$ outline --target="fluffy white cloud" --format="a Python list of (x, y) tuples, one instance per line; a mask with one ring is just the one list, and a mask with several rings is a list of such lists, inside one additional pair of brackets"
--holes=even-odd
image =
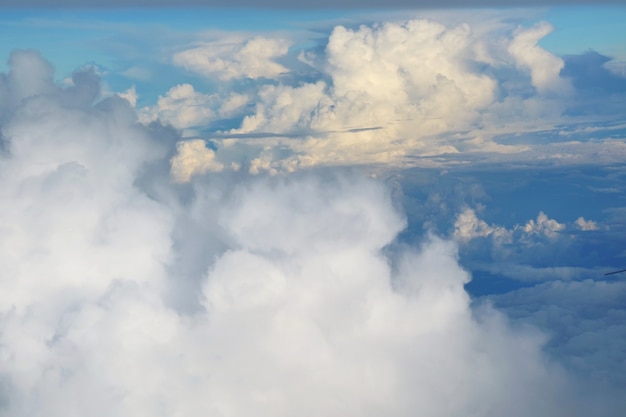
[(222, 80), (229, 80), (237, 78), (276, 78), (289, 70), (274, 60), (287, 54), (290, 42), (284, 39), (268, 38), (259, 36), (249, 39), (236, 37), (207, 42), (199, 46), (176, 53), (172, 59), (175, 64), (195, 73), (208, 77), (216, 77)]
[(497, 226), (490, 226), (483, 220), (478, 218), (474, 210), (468, 207), (457, 216), (454, 226), (454, 231), (453, 236), (457, 239), (465, 242), (478, 237), (484, 237), (493, 236), (494, 239), (500, 241), (510, 242), (512, 237), (512, 232), (503, 227)]
[[(560, 232), (566, 230), (566, 225), (548, 217), (545, 213), (540, 211), (536, 219), (530, 219), (525, 225), (516, 225), (509, 229), (501, 226), (493, 225), (489, 225), (483, 220), (478, 218), (474, 210), (470, 208), (465, 208), (462, 212), (457, 215), (454, 226), (453, 236), (461, 241), (467, 242), (475, 238), (484, 237), (489, 237), (499, 244), (511, 244), (514, 237), (523, 241), (529, 242), (536, 236), (553, 239), (557, 237)], [(581, 228), (580, 223), (581, 217), (574, 223)], [(595, 225), (594, 221), (589, 223)]]
[(575, 222), (578, 227), (583, 231), (589, 231), (598, 230), (598, 227), (596, 222), (592, 220), (586, 220), (581, 216)]
[(217, 94), (204, 94), (196, 91), (191, 84), (181, 84), (171, 88), (164, 96), (159, 97), (155, 106), (148, 106), (139, 110), (139, 118), (144, 124), (157, 120), (170, 124), (179, 129), (198, 127), (207, 127), (212, 122), (218, 119), (229, 117), (238, 112), (247, 104), (248, 98), (244, 95), (233, 93), (224, 98)]
[[(12, 111), (2, 116), (2, 134), (8, 151), (0, 161), (0, 231), (0, 347), (0, 415), (14, 417), (75, 415), (133, 417), (164, 415), (294, 416), (302, 413), (328, 416), (433, 415), (463, 416), (598, 415), (612, 415), (614, 408), (598, 410), (558, 366), (547, 361), (541, 349), (544, 339), (534, 331), (513, 328), (493, 309), (474, 310), (463, 287), (470, 277), (458, 264), (455, 244), (431, 236), (418, 248), (388, 248), (405, 223), (382, 184), (356, 176), (313, 175), (252, 179), (240, 173), (232, 176), (222, 173), (184, 185), (169, 182), (167, 164), (174, 150), (159, 129), (141, 127), (127, 102), (115, 96), (94, 105), (93, 85), (77, 76), (74, 89), (61, 89), (51, 84), (12, 83), (10, 73), (4, 86), (23, 99), (2, 103)], [(46, 74), (48, 65), (35, 55), (26, 56), (33, 74)], [(202, 142), (188, 142), (177, 149), (201, 148)]]
[[(432, 165), (441, 164), (450, 155), (471, 152), (513, 153), (527, 150), (527, 147), (494, 143), (493, 137), (550, 127), (561, 117), (571, 85), (559, 76), (563, 61), (540, 47), (537, 42), (551, 30), (547, 23), (524, 29), (509, 27), (507, 33), (501, 25), (461, 24), (453, 27), (422, 18), (401, 23), (390, 22), (351, 29), (339, 25), (330, 34), (324, 51), (316, 56), (311, 52), (301, 54), (302, 58), (319, 72), (318, 80), (291, 84), (260, 82), (254, 98), (255, 106), (241, 113), (242, 124), (230, 133), (269, 136), (269, 141), (288, 136), (295, 140), (281, 142), (284, 149), (281, 153), (248, 156), (247, 160), (267, 160), (267, 171), (291, 171), (300, 167), (355, 164)], [(223, 68), (223, 78), (239, 77), (252, 72), (241, 68), (253, 67), (262, 73), (267, 63), (276, 64), (268, 58), (287, 53), (281, 42), (255, 39), (247, 42), (269, 42), (267, 55), (268, 60), (252, 65), (245, 64), (244, 41), (219, 43), (178, 54), (174, 59), (190, 68), (190, 62), (203, 61), (193, 71), (210, 74)], [(275, 76), (286, 68), (267, 70), (266, 78)], [(256, 149), (260, 154), (266, 145), (261, 139)]]
[[(330, 152), (345, 153), (349, 149), (362, 148), (359, 157), (375, 151), (380, 157), (387, 153), (413, 147), (418, 153), (424, 136), (465, 127), (475, 121), (479, 111), (493, 101), (496, 81), (487, 76), (474, 71), (464, 64), (471, 52), (469, 45), (476, 41), (467, 25), (447, 28), (441, 24), (424, 20), (415, 20), (404, 24), (388, 23), (373, 27), (363, 26), (357, 30), (350, 30), (340, 26), (334, 29), (328, 40), (322, 69), (331, 78), (331, 86), (321, 82), (293, 87), (265, 87), (260, 90), (256, 113), (245, 119), (239, 132), (264, 131), (281, 133), (302, 130), (322, 133), (365, 128), (379, 128), (384, 131), (371, 131), (366, 134), (337, 134), (309, 143), (310, 154), (326, 147), (333, 148), (318, 158), (332, 160)], [(437, 144), (430, 144), (425, 152), (455, 152), (453, 147), (437, 149)]]
[(223, 170), (224, 166), (215, 160), (215, 152), (207, 147), (206, 141), (199, 139), (194, 140), (181, 141), (177, 143), (177, 154), (171, 160), (171, 172), (173, 179), (177, 182), (186, 182), (190, 180), (193, 175), (199, 174), (203, 174), (207, 172), (218, 172)]
[[(596, 230), (600, 229), (596, 222), (588, 221), (581, 222), (582, 217), (571, 223), (561, 223), (540, 211), (536, 219), (530, 219), (526, 223), (513, 225), (508, 228), (494, 224), (490, 225), (476, 215), (475, 211), (466, 207), (455, 218), (453, 236), (461, 245), (463, 255), (471, 269), (476, 272), (527, 283), (560, 280), (579, 280), (595, 276), (601, 277), (603, 273), (602, 259), (591, 253), (589, 247), (594, 244), (581, 235), (581, 231)], [(605, 262), (612, 262), (608, 253)]]
[(523, 227), (524, 232), (530, 235), (536, 234), (543, 235), (549, 238), (555, 238), (559, 232), (565, 229), (565, 225), (560, 223), (553, 219), (548, 218), (546, 214), (541, 211), (538, 215), (536, 220), (529, 220)]

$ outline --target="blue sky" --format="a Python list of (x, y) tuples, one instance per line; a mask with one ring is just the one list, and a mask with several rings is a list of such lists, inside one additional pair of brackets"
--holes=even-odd
[(26, 9), (0, 1), (0, 54), (6, 62), (0, 69), (0, 249), (0, 417), (89, 415), (93, 416), (218, 415), (467, 416), (620, 416), (626, 406), (626, 274), (604, 275), (626, 267), (626, 7), (610, 1), (600, 6), (574, 2), (539, 7), (435, 8), (427, 1), (408, 11), (400, 0), (363, 10), (348, 0), (332, 8), (286, 9), (269, 0), (253, 8), (194, 7), (173, 10), (135, 1), (137, 8), (75, 9), (69, 0), (46, 10), (35, 0)]

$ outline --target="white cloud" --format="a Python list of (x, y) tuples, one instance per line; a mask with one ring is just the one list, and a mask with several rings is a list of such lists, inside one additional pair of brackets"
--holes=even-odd
[(142, 67), (133, 66), (127, 69), (120, 73), (122, 75), (131, 79), (143, 81), (147, 81), (151, 79), (154, 75), (150, 69)]
[(200, 75), (211, 78), (216, 77), (222, 80), (229, 80), (239, 78), (276, 78), (289, 70), (274, 60), (286, 55), (291, 42), (284, 39), (269, 38), (258, 36), (250, 39), (244, 39), (236, 37), (207, 42), (199, 46), (176, 53), (172, 59), (175, 64)]
[(12, 52), (8, 64), (11, 69), (7, 86), (9, 90), (10, 97), (15, 103), (26, 98), (38, 95), (52, 93), (54, 90), (52, 82), (53, 74), (53, 67), (49, 62), (43, 59), (38, 51), (30, 50), (20, 50)]
[(298, 87), (266, 85), (260, 88), (258, 92), (259, 100), (256, 104), (256, 110), (254, 114), (245, 117), (240, 128), (234, 129), (232, 133), (248, 133), (256, 131), (283, 133), (288, 129), (295, 133), (302, 130), (309, 131), (322, 126), (317, 126), (315, 122), (320, 112), (327, 112), (332, 105), (332, 101), (326, 94), (326, 84), (320, 81), (314, 84), (305, 84)]
[[(133, 109), (117, 96), (93, 105), (91, 84), (79, 81), (71, 92), (46, 83), (38, 90), (52, 93), (2, 105), (11, 109), (0, 123), (9, 150), (0, 161), (0, 250), (0, 277), (1, 415), (16, 417), (39, 415), (54, 417), (73, 415), (132, 417), (163, 415), (295, 416), (303, 413), (327, 416), (501, 415), (516, 416), (542, 415), (561, 416), (589, 415), (588, 398), (569, 387), (578, 384), (542, 354), (543, 337), (532, 331), (510, 327), (503, 316), (492, 309), (474, 310), (463, 287), (470, 277), (457, 263), (456, 244), (432, 237), (413, 250), (389, 245), (406, 223), (383, 184), (357, 176), (299, 175), (272, 178), (222, 174), (182, 185), (170, 182), (165, 167), (172, 155), (158, 129), (137, 125)], [(30, 56), (31, 75), (47, 66), (39, 58)], [(202, 148), (202, 141), (179, 144), (178, 151)], [(22, 84), (10, 84), (6, 86), (19, 92)]]
[[(351, 29), (339, 25), (330, 34), (324, 51), (313, 57), (310, 51), (303, 60), (319, 70), (318, 80), (287, 85), (260, 81), (253, 100), (255, 107), (241, 110), (242, 124), (230, 132), (236, 134), (264, 134), (272, 144), (277, 137), (287, 136), (297, 140), (283, 141), (284, 152), (270, 154), (262, 150), (267, 144), (259, 139), (255, 155), (247, 155), (247, 161), (261, 159), (267, 162), (269, 171), (291, 171), (298, 168), (319, 165), (382, 164), (401, 166), (446, 164), (450, 155), (464, 154), (471, 158), (474, 152), (511, 154), (529, 150), (528, 146), (500, 144), (493, 141), (496, 136), (551, 128), (562, 117), (572, 87), (559, 74), (564, 62), (540, 47), (537, 42), (551, 31), (549, 25), (542, 24), (526, 29), (517, 29), (504, 22), (497, 24), (476, 22), (451, 26), (425, 19), (418, 19), (400, 23), (389, 22)], [(216, 41), (204, 55), (219, 55), (219, 65), (211, 63), (209, 67), (225, 65), (234, 73), (223, 77), (237, 77), (245, 66), (236, 58), (243, 39), (225, 46)], [(257, 64), (255, 68), (265, 68), (264, 64)], [(248, 143), (246, 150), (255, 151)]]
[(503, 227), (497, 226), (489, 226), (485, 221), (478, 218), (474, 210), (468, 207), (457, 216), (454, 226), (454, 231), (453, 236), (457, 239), (465, 242), (478, 237), (485, 237), (492, 236), (495, 240), (510, 243), (512, 236), (512, 232)]
[(209, 172), (218, 172), (223, 170), (225, 166), (215, 160), (215, 152), (207, 147), (205, 141), (200, 139), (181, 141), (177, 143), (177, 154), (171, 160), (171, 175), (176, 182), (188, 182), (193, 175), (202, 174)]
[[(469, 268), (479, 274), (486, 272), (491, 276), (505, 278), (527, 283), (561, 280), (572, 281), (585, 279), (594, 276), (601, 277), (605, 268), (603, 257), (599, 258), (590, 247), (600, 244), (581, 235), (580, 230), (598, 230), (602, 227), (592, 221), (587, 221), (580, 217), (573, 223), (561, 223), (540, 211), (536, 218), (521, 224), (516, 224), (506, 227), (494, 224), (490, 225), (476, 215), (475, 211), (470, 208), (464, 208), (456, 217), (452, 237), (461, 244), (462, 254)], [(604, 259), (612, 259), (608, 253)], [(604, 225), (601, 229), (608, 230)]]
[[(454, 226), (453, 236), (463, 242), (468, 242), (473, 239), (481, 237), (490, 237), (497, 245), (509, 244), (513, 243), (513, 238), (518, 242), (530, 242), (536, 237), (554, 239), (558, 237), (560, 232), (566, 230), (566, 225), (548, 217), (545, 213), (540, 211), (536, 219), (530, 219), (525, 225), (515, 225), (509, 229), (496, 225), (489, 225), (483, 220), (478, 217), (473, 209), (467, 207), (462, 212), (457, 215)], [(580, 217), (576, 222), (577, 227), (580, 227)], [(595, 226), (595, 222), (591, 223)]]
[(531, 219), (526, 223), (523, 227), (524, 232), (530, 235), (536, 234), (543, 235), (549, 238), (555, 238), (559, 232), (565, 229), (565, 225), (560, 223), (553, 219), (548, 218), (547, 214), (540, 212), (537, 217), (536, 221)]
[(521, 28), (517, 30), (513, 39), (508, 48), (510, 53), (514, 58), (518, 66), (528, 71), (530, 75), (532, 84), (540, 94), (551, 93), (568, 95), (571, 91), (571, 85), (559, 76), (560, 72), (564, 65), (563, 60), (551, 54), (537, 45), (538, 41), (553, 30), (552, 26), (546, 22), (542, 22), (530, 28)]
[[(329, 38), (325, 53), (323, 68), (333, 82), (329, 87), (321, 82), (288, 90), (292, 97), (298, 94), (294, 104), (304, 99), (308, 110), (302, 114), (307, 118), (286, 117), (285, 112), (293, 112), (284, 102), (286, 90), (280, 86), (277, 90), (282, 94), (269, 94), (265, 87), (260, 91), (256, 114), (251, 117), (257, 117), (272, 108), (272, 117), (263, 117), (265, 123), (253, 125), (252, 129), (286, 132), (302, 126), (315, 130), (331, 130), (383, 126), (390, 129), (394, 136), (401, 136), (411, 130), (418, 137), (464, 126), (475, 120), (478, 111), (491, 103), (494, 98), (495, 81), (487, 76), (472, 71), (463, 64), (471, 52), (469, 45), (476, 41), (467, 25), (447, 28), (441, 24), (424, 20), (414, 20), (404, 24), (388, 23), (373, 27), (363, 26), (354, 31), (340, 26), (335, 28)], [(386, 145), (383, 139), (378, 139), (381, 148)]]
[(186, 129), (196, 127), (205, 127), (217, 119), (229, 117), (238, 112), (247, 104), (248, 99), (245, 95), (230, 93), (226, 98), (216, 94), (204, 94), (196, 91), (191, 84), (181, 84), (171, 88), (164, 96), (159, 97), (155, 106), (148, 106), (139, 110), (139, 118), (144, 124), (157, 120), (170, 124), (179, 129)]
[(578, 227), (583, 231), (589, 231), (598, 230), (598, 227), (596, 222), (592, 220), (586, 220), (581, 216), (575, 222)]
[(118, 93), (117, 95), (129, 102), (129, 103), (133, 108), (136, 107), (137, 102), (138, 98), (138, 95), (136, 91), (136, 88), (133, 84), (133, 86), (123, 93)]

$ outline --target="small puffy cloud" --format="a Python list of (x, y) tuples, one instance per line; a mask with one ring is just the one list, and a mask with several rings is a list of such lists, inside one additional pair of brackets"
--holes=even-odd
[(171, 174), (175, 182), (188, 182), (193, 175), (203, 174), (207, 172), (218, 172), (224, 170), (224, 165), (215, 160), (215, 152), (211, 149), (207, 148), (205, 140), (199, 139), (193, 140), (181, 141), (177, 143), (177, 153), (171, 160)]
[(262, 37), (258, 36), (250, 39), (229, 38), (205, 43), (196, 47), (176, 53), (173, 58), (174, 64), (182, 67), (187, 70), (209, 78), (215, 77), (224, 80), (228, 80), (240, 78), (276, 78), (282, 74), (288, 72), (287, 68), (274, 61), (287, 54), (290, 42), (284, 39)]
[(579, 217), (575, 222), (578, 227), (583, 231), (589, 231), (598, 230), (598, 227), (596, 222), (592, 220), (585, 220), (584, 217)]
[(118, 93), (117, 95), (129, 102), (129, 103), (133, 108), (136, 107), (138, 96), (135, 85), (131, 87), (126, 91), (122, 93)]
[(121, 72), (120, 74), (126, 77), (134, 80), (145, 81), (149, 80), (154, 76), (151, 70), (147, 68), (135, 66), (133, 66)]
[(548, 218), (546, 214), (541, 211), (538, 215), (536, 220), (530, 220), (523, 226), (523, 230), (526, 234), (533, 235), (543, 235), (549, 238), (555, 238), (559, 232), (565, 229), (565, 225), (560, 223), (553, 219)]
[(478, 217), (473, 210), (466, 208), (457, 215), (452, 236), (461, 244), (462, 257), (467, 263), (468, 267), (478, 274), (486, 274), (491, 277), (502, 278), (502, 285), (506, 286), (506, 279), (527, 283), (560, 280), (579, 280), (595, 276), (601, 276), (602, 271), (619, 259), (617, 251), (608, 249), (619, 240), (619, 236), (609, 234), (586, 236), (580, 230), (609, 230), (607, 226), (601, 227), (595, 222), (585, 220), (581, 216), (573, 223), (562, 223), (541, 212), (535, 218), (521, 224), (516, 224), (506, 227), (487, 223)]
[[(457, 215), (454, 225), (454, 229), (453, 236), (461, 241), (466, 242), (479, 237), (490, 237), (498, 244), (511, 244), (514, 238), (529, 242), (535, 237), (544, 237), (552, 239), (556, 238), (560, 232), (566, 230), (566, 225), (548, 217), (545, 213), (540, 211), (536, 219), (531, 219), (524, 225), (516, 225), (509, 229), (496, 225), (489, 225), (483, 220), (478, 217), (473, 209), (467, 207), (462, 212)], [(575, 223), (580, 227), (581, 217)]]
[(483, 220), (478, 218), (474, 210), (468, 207), (457, 216), (454, 226), (454, 231), (453, 236), (457, 239), (465, 242), (478, 237), (485, 237), (492, 236), (495, 240), (509, 242), (512, 236), (512, 232), (503, 227), (497, 226), (490, 226)]

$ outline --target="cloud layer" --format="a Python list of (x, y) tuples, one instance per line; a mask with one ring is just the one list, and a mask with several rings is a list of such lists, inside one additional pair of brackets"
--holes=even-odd
[[(0, 415), (16, 417), (37, 415), (144, 416), (167, 415), (289, 416), (298, 415), (353, 416), (467, 416), (536, 416), (617, 415), (614, 408), (597, 409), (601, 394), (584, 394), (582, 381), (570, 380), (567, 373), (542, 353), (543, 337), (535, 330), (511, 327), (503, 315), (490, 307), (473, 308), (464, 287), (470, 276), (459, 266), (456, 244), (431, 236), (412, 249), (393, 242), (406, 223), (384, 185), (354, 173), (315, 173), (276, 178), (235, 173), (211, 173), (193, 178), (187, 185), (170, 182), (170, 162), (176, 170), (176, 135), (163, 126), (141, 124), (127, 101), (117, 97), (101, 98), (97, 78), (89, 71), (75, 74), (72, 85), (64, 89), (53, 84), (51, 66), (33, 51), (13, 54), (10, 72), (1, 78), (2, 128), (0, 254), (2, 287), (0, 298)], [(204, 156), (211, 152), (193, 142)], [(179, 144), (178, 157), (188, 151)]]
[[(254, 172), (288, 172), (318, 166), (380, 164), (399, 167), (453, 165), (470, 161), (543, 161), (554, 164), (577, 163), (593, 152), (605, 160), (616, 160), (626, 152), (622, 142), (579, 135), (592, 120), (604, 125), (608, 119), (619, 129), (622, 114), (616, 98), (600, 102), (595, 91), (585, 87), (594, 71), (580, 72), (587, 59), (560, 58), (539, 46), (539, 41), (553, 30), (550, 24), (541, 22), (529, 27), (519, 26), (504, 19), (478, 20), (471, 23), (443, 23), (423, 18), (401, 22), (389, 22), (352, 27), (336, 26), (322, 42), (317, 39), (315, 47), (305, 46), (287, 38), (226, 34), (223, 40), (208, 40), (205, 46), (184, 45), (172, 56), (173, 64), (200, 76), (204, 82), (222, 82), (216, 93), (205, 94), (188, 85), (175, 86), (154, 105), (139, 110), (146, 121), (158, 117), (192, 136), (210, 141), (221, 165)], [(537, 143), (540, 135), (553, 136), (559, 139)], [(596, 59), (587, 65), (602, 65), (605, 61)], [(611, 75), (615, 85), (620, 76)], [(621, 97), (620, 89), (611, 93)]]

